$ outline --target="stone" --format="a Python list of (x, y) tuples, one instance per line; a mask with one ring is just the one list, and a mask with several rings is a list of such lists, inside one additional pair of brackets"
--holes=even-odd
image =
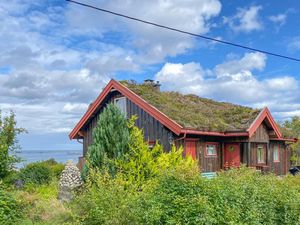
[(62, 201), (70, 201), (73, 197), (73, 195), (74, 191), (78, 190), (83, 184), (83, 183), (79, 169), (74, 165), (72, 161), (68, 161), (66, 164), (65, 169), (62, 171), (59, 182), (59, 189), (58, 198)]

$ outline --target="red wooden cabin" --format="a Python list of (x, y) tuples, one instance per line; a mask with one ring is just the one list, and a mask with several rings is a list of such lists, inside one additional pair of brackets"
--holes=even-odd
[(107, 103), (112, 102), (118, 106), (127, 116), (138, 115), (136, 125), (144, 131), (145, 139), (151, 144), (159, 141), (167, 152), (173, 144), (184, 147), (184, 154), (189, 155), (198, 160), (202, 172), (214, 172), (231, 167), (237, 167), (243, 164), (260, 170), (273, 172), (279, 175), (283, 175), (287, 173), (290, 166), (290, 151), (289, 144), (295, 140), (284, 138), (281, 133), (268, 108), (257, 110), (247, 107), (222, 102), (218, 102), (193, 95), (183, 95), (176, 92), (160, 92), (159, 84), (149, 80), (142, 84), (137, 84), (133, 82), (120, 82), (111, 80), (92, 104), (69, 135), (70, 139), (83, 139), (83, 156), (81, 162), (86, 154), (89, 146), (92, 142), (92, 131), (96, 124), (99, 116)]

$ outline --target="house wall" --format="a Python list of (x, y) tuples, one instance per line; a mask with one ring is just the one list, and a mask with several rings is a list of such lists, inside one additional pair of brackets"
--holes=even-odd
[[(168, 151), (171, 149), (170, 140), (179, 138), (175, 135), (168, 129), (164, 126), (157, 120), (138, 106), (130, 100), (126, 98), (127, 114), (127, 119), (136, 114), (138, 117), (136, 121), (136, 126), (143, 130), (144, 134), (145, 140), (152, 142), (157, 141), (163, 146), (164, 150)], [(115, 92), (111, 92), (93, 117), (82, 130), (84, 131), (83, 148), (83, 156), (86, 156), (87, 151), (89, 146), (93, 143), (93, 137), (92, 133), (94, 128), (96, 127), (99, 116), (103, 110), (106, 104), (112, 102), (116, 98), (123, 97), (123, 95), (117, 91), (113, 91)]]
[[(270, 141), (270, 159), (269, 163), (271, 171), (279, 175), (283, 175), (287, 173), (291, 165), (290, 164), (290, 154), (291, 152), (289, 147), (282, 142), (272, 141)], [(279, 145), (279, 162), (274, 162), (273, 157), (273, 150), (275, 145)]]
[(129, 118), (134, 115), (138, 115), (138, 119), (136, 121), (136, 126), (140, 128), (141, 129), (143, 129), (144, 133), (145, 140), (152, 142), (157, 140), (163, 147), (165, 151), (169, 151), (171, 148), (170, 142), (178, 137), (172, 133), (169, 129), (164, 126), (157, 120), (138, 106), (134, 103), (131, 100), (127, 99), (127, 115)]
[(261, 143), (265, 143), (269, 142), (269, 133), (267, 129), (265, 124), (263, 123), (262, 123), (255, 132), (249, 140), (251, 142)]

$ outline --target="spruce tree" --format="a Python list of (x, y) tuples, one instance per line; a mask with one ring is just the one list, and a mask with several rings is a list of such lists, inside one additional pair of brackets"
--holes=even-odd
[(93, 168), (99, 168), (100, 170), (105, 167), (113, 176), (116, 171), (115, 161), (122, 158), (128, 152), (129, 146), (129, 142), (130, 138), (129, 129), (127, 125), (127, 121), (124, 114), (120, 110), (120, 109), (111, 103), (105, 107), (103, 111), (100, 115), (96, 126), (93, 131), (93, 144), (89, 146), (88, 153), (88, 165)]

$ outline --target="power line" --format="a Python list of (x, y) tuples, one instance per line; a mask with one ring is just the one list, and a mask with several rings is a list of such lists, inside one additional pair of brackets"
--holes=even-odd
[(189, 35), (195, 37), (204, 39), (220, 43), (229, 45), (240, 48), (246, 49), (252, 51), (258, 52), (282, 58), (300, 62), (300, 59), (275, 53), (264, 50), (262, 50), (244, 45), (239, 44), (210, 37), (193, 33), (175, 28), (163, 25), (148, 21), (133, 17), (123, 14), (115, 12), (105, 9), (97, 7), (87, 4), (79, 2), (72, 0), (66, 0), (66, 1), (79, 5), (90, 8), (110, 14), (115, 15), (121, 17), (139, 22), (150, 25), (169, 30)]

